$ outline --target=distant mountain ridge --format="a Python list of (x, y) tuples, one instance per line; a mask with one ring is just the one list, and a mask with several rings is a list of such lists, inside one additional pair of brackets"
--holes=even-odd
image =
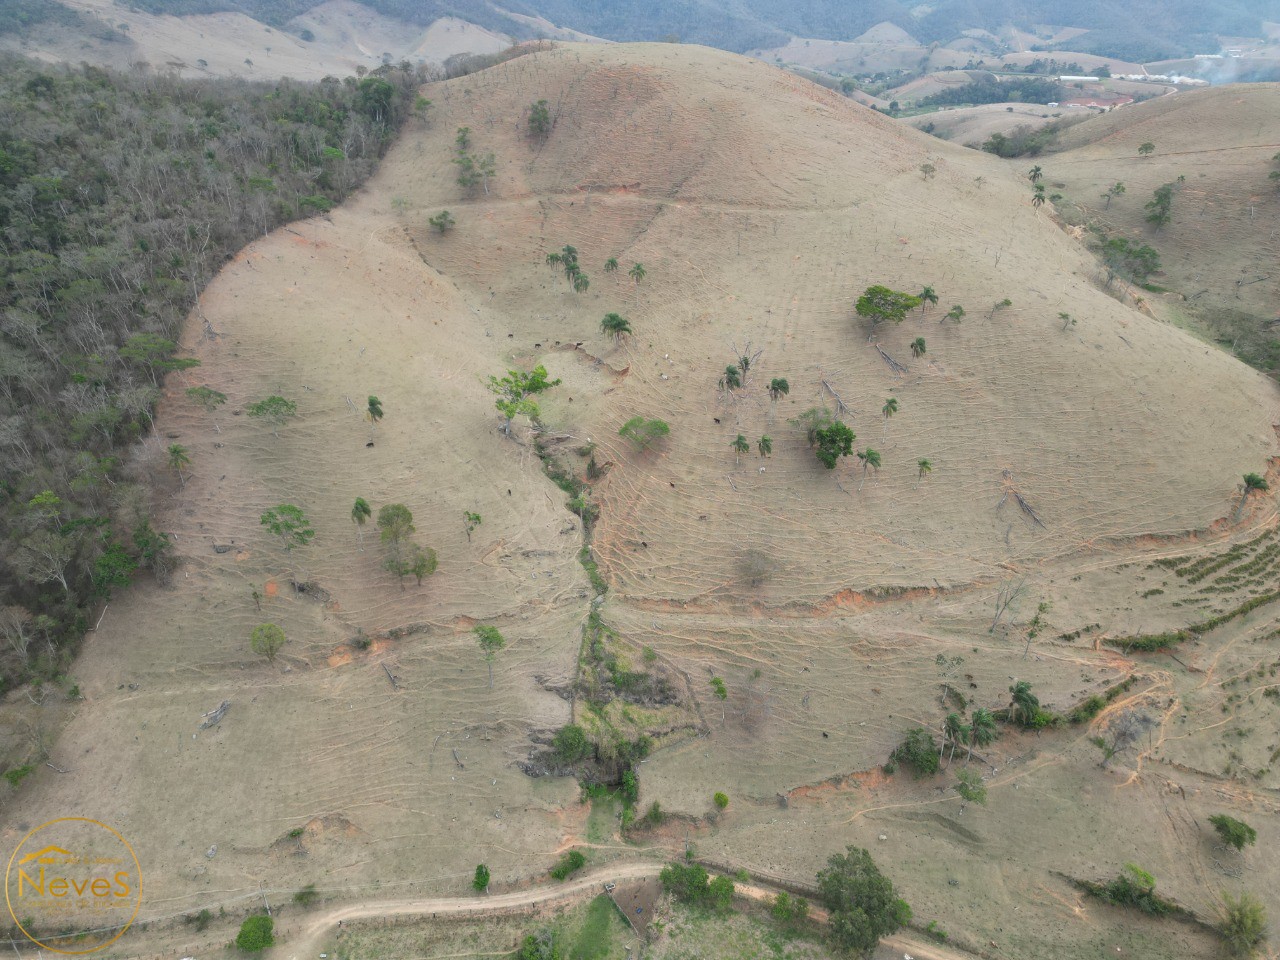
[[(896, 0), (866, 0), (858, 3), (818, 0), (787, 4), (764, 0), (518, 0), (500, 4), (482, 0), (360, 0), (365, 7), (408, 23), (425, 25), (444, 17), (455, 17), (517, 39), (530, 39), (540, 32), (521, 17), (539, 17), (559, 26), (615, 41), (679, 40), (739, 52), (780, 47), (793, 37), (849, 41), (882, 24), (890, 24), (925, 45), (950, 43), (969, 30), (998, 32), (1011, 26), (1035, 36), (1038, 25), (1050, 24), (1089, 31), (1057, 44), (1045, 37), (1044, 49), (1066, 49), (1140, 62), (1218, 51), (1218, 36), (1262, 36), (1264, 16), (1275, 16), (1275, 0), (1223, 0), (1205, 5), (1195, 0), (1005, 0), (944, 0), (928, 7)], [(185, 15), (235, 11), (278, 28), (318, 5), (322, 0), (133, 0), (132, 6), (154, 13)]]

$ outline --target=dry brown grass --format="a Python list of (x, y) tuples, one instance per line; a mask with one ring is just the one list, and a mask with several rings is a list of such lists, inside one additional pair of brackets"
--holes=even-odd
[[(172, 590), (140, 589), (114, 603), (74, 669), (86, 697), (52, 752), (67, 774), (40, 771), (21, 794), (21, 821), (76, 813), (109, 820), (134, 841), (154, 892), (143, 911), (152, 918), (310, 883), (361, 900), (461, 891), (480, 860), (502, 885), (540, 873), (587, 828), (572, 782), (526, 779), (513, 764), (571, 711), (552, 691), (572, 678), (591, 593), (576, 557), (582, 532), (522, 435), (504, 439), (483, 376), (540, 362), (565, 382), (544, 400), (544, 421), (613, 464), (593, 492), (602, 510), (594, 549), (612, 589), (601, 615), (632, 652), (648, 647), (687, 675), (710, 733), (661, 751), (641, 768), (642, 800), (680, 814), (701, 851), (804, 878), (845, 842), (869, 846), (920, 914), (1002, 959), (1033, 955), (1204, 956), (1208, 947), (1195, 931), (1138, 922), (1081, 900), (1058, 874), (1103, 878), (1134, 858), (1160, 877), (1162, 892), (1202, 911), (1221, 885), (1202, 817), (1223, 807), (1251, 816), (1264, 844), (1280, 839), (1265, 796), (1206, 776), (1211, 740), (1221, 678), (1276, 613), (1266, 606), (1178, 652), (1195, 674), (1166, 659), (1128, 660), (1099, 639), (1188, 622), (1186, 610), (1139, 599), (1157, 557), (1218, 552), (1276, 526), (1275, 500), (1259, 498), (1236, 526), (1226, 525), (1240, 475), (1276, 455), (1280, 397), (1264, 377), (1099, 291), (1091, 258), (1029, 200), (1021, 169), (923, 136), (763, 64), (705, 50), (646, 44), (627, 48), (562, 47), (426, 90), (437, 106), (431, 129), (406, 135), (362, 196), (327, 218), (296, 225), (250, 246), (208, 289), (200, 307), (219, 336), (208, 341), (194, 317), (187, 342), (204, 366), (171, 384), (150, 457), (175, 438), (192, 451), (192, 477), (162, 507), (185, 560)], [(1162, 721), (1150, 744), (1102, 772), (1087, 728), (1005, 736), (986, 754), (990, 807), (962, 810), (949, 775), (922, 783), (873, 773), (911, 725), (939, 726), (944, 679), (977, 706), (1004, 707), (1011, 678), (1030, 679), (1046, 705), (1059, 711), (1137, 671), (1128, 699)], [(408, 504), (441, 569), (421, 588), (399, 589), (370, 534), (361, 553), (348, 515), (353, 497)], [(885, 467), (859, 491), (854, 465), (823, 471), (788, 418), (820, 401), (823, 378), (843, 396), (860, 442), (882, 450)], [(941, 306), (877, 334), (880, 345), (908, 367), (895, 376), (852, 317), (856, 294), (873, 283), (938, 289)], [(291, 562), (331, 595), (327, 603), (291, 593), (286, 561), (259, 530), (257, 515), (280, 501), (303, 505), (319, 533)], [(490, 197), (462, 198), (451, 162), (455, 127), (499, 161)], [(300, 415), (279, 438), (234, 411), (273, 391), (298, 400)], [(660, 448), (636, 454), (616, 433), (632, 415), (662, 416), (672, 433)], [(724, 398), (715, 380), (745, 340), (764, 353), (745, 390)], [(290, 639), (274, 668), (248, 653), (248, 631), (264, 618), (281, 623)], [(576, 296), (543, 258), (566, 243), (577, 246), (592, 287)], [(180, 396), (199, 381), (230, 395), (220, 434)], [(494, 664), (493, 690), (470, 627), (497, 624), (509, 642)], [(545, 97), (559, 116), (545, 145), (528, 140), (522, 110)], [(772, 435), (774, 457), (734, 463), (730, 439)], [(997, 591), (1025, 578), (1026, 598), (989, 632)], [(632, 320), (632, 341), (616, 347), (597, 330), (609, 310)], [(386, 408), (373, 449), (357, 411), (372, 392)], [(1273, 866), (1254, 856), (1250, 884), (1275, 910)], [(226, 698), (233, 704), (221, 727), (194, 737), (201, 714)], [(763, 387), (773, 375), (789, 378), (792, 394), (772, 410)], [(1042, 599), (1054, 605), (1025, 656), (1027, 626)], [(439, 238), (425, 220), (447, 207), (458, 227)], [(717, 789), (732, 803), (715, 825), (705, 818)], [(1006, 492), (1020, 492), (1045, 521), (1036, 527)], [(886, 430), (878, 411), (891, 392), (902, 405)], [(952, 302), (969, 310), (962, 325), (937, 323)], [(302, 826), (301, 855), (276, 841)], [(260, 615), (250, 592), (279, 585)], [(935, 472), (916, 487), (917, 458), (932, 459)], [(485, 517), (468, 544), (462, 511)], [(366, 653), (348, 643), (359, 629), (376, 640)], [(918, 362), (906, 345), (920, 334), (930, 345)], [(1102, 627), (1070, 642), (1054, 638), (1097, 622)], [(638, 260), (649, 272), (638, 286), (624, 272)], [(965, 660), (944, 678), (937, 655)], [(729, 699), (715, 700), (710, 677), (723, 678)], [(1079, 318), (1064, 334), (1059, 310)]]

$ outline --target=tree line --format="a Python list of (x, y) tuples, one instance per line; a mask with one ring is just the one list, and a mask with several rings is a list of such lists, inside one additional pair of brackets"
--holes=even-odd
[(163, 580), (171, 563), (169, 539), (150, 520), (146, 482), (125, 470), (130, 446), (150, 432), (164, 374), (199, 364), (176, 355), (177, 330), (209, 278), (246, 242), (292, 219), (329, 210), (370, 175), (402, 121), (414, 112), (416, 90), (425, 77), (405, 64), (381, 68), (361, 78), (327, 78), (319, 83), (183, 80), (136, 71), (51, 67), (8, 56), (0, 64), (0, 558), (0, 687), (59, 673), (86, 627), (88, 608), (147, 567)]

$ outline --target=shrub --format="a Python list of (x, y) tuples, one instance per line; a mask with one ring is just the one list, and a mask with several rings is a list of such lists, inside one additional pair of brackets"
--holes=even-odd
[(1155, 895), (1156, 880), (1152, 875), (1134, 864), (1130, 863), (1125, 865), (1119, 877), (1097, 891), (1101, 898), (1116, 905), (1135, 907), (1145, 913), (1158, 916), (1173, 912), (1173, 905)]
[(785, 928), (793, 928), (807, 918), (809, 910), (809, 902), (801, 897), (793, 897), (785, 892), (780, 892), (776, 897), (771, 909), (772, 916), (777, 923)]
[(658, 802), (654, 801), (645, 815), (644, 819), (646, 824), (650, 826), (658, 826), (664, 821), (665, 815), (662, 811)]
[(730, 910), (735, 887), (733, 882), (728, 876), (718, 876), (711, 880), (708, 886), (705, 903), (715, 912), (724, 913)]
[(428, 218), (429, 225), (435, 229), (438, 233), (443, 234), (455, 226), (456, 221), (448, 210), (445, 210), (433, 217)]
[(921, 727), (909, 730), (904, 740), (893, 752), (889, 761), (895, 765), (901, 764), (911, 768), (916, 779), (920, 779), (937, 773), (940, 763), (939, 748), (933, 736)]
[(729, 798), (724, 792), (716, 792), (713, 797), (713, 801), (716, 807), (720, 810), (726, 809), (729, 804)]
[(247, 952), (258, 952), (274, 945), (273, 929), (275, 921), (269, 916), (260, 914), (249, 917), (245, 919), (237, 936), (235, 942), (236, 947)]
[(1242, 850), (1244, 846), (1256, 843), (1257, 834), (1255, 829), (1243, 822), (1224, 814), (1217, 814), (1208, 818), (1223, 842), (1234, 847), (1238, 850)]
[(551, 870), (549, 875), (558, 880), (564, 880), (571, 874), (584, 866), (586, 862), (585, 856), (579, 851), (571, 850), (565, 854)]
[(557, 761), (568, 764), (580, 761), (591, 755), (593, 748), (583, 728), (575, 724), (567, 724), (556, 733), (552, 741), (552, 752)]
[(491, 878), (490, 870), (485, 864), (479, 864), (476, 868), (472, 883), (473, 888), (478, 892), (483, 892), (488, 888)]
[(664, 890), (682, 902), (696, 904), (705, 901), (709, 884), (709, 876), (704, 868), (695, 864), (671, 864), (661, 870), (660, 879)]
[(1237, 957), (1253, 956), (1257, 948), (1267, 936), (1266, 914), (1262, 904), (1250, 894), (1242, 893), (1238, 899), (1223, 892), (1219, 914), (1220, 920), (1218, 931), (1231, 955)]

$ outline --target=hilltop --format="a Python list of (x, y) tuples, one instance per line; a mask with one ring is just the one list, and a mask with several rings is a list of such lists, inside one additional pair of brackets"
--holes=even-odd
[[(566, 848), (582, 846), (593, 861), (698, 851), (747, 868), (806, 880), (845, 843), (868, 847), (917, 913), (990, 957), (1209, 956), (1218, 948), (1205, 930), (1088, 901), (1069, 879), (1105, 880), (1136, 858), (1180, 905), (1208, 917), (1220, 887), (1203, 818), (1228, 809), (1257, 826), (1261, 850), (1280, 839), (1269, 794), (1280, 782), (1265, 736), (1242, 733), (1273, 720), (1265, 670), (1275, 661), (1277, 517), (1274, 495), (1239, 496), (1243, 472), (1276, 473), (1280, 392), (1264, 375), (1104, 290), (1094, 256), (1030, 197), (1022, 166), (934, 139), (760, 61), (682, 44), (557, 46), (424, 89), (429, 119), (408, 125), (373, 179), (347, 204), (254, 241), (208, 286), (183, 336), (201, 367), (173, 376), (137, 467), (161, 473), (168, 443), (190, 450), (189, 473), (157, 504), (184, 560), (171, 590), (143, 586), (112, 602), (73, 669), (84, 699), (52, 747), (51, 763), (23, 784), (23, 816), (35, 822), (73, 810), (109, 821), (129, 837), (163, 901), (142, 920), (226, 904), (232, 916), (313, 882), (335, 901), (458, 895), (482, 861), (501, 889), (539, 878)], [(1014, 679), (1031, 683), (1048, 713), (1034, 732), (1009, 723), (973, 761), (990, 794), (987, 807), (961, 802), (950, 771), (916, 780), (888, 759), (911, 727), (937, 731), (946, 714), (1007, 708)], [(597, 773), (629, 755), (643, 810), (656, 800), (672, 819), (623, 837), (611, 802), (583, 805), (574, 777), (548, 775), (547, 743), (570, 720), (586, 730)], [(420, 584), (388, 571), (376, 528), (352, 524), (353, 498), (412, 510), (416, 541), (437, 551), (440, 568)], [(823, 405), (882, 455), (878, 470), (820, 466), (795, 418)], [(541, 395), (540, 430), (520, 416), (506, 434), (486, 379), (541, 365), (561, 383)], [(872, 284), (936, 290), (940, 303), (872, 330), (853, 307)], [(316, 539), (288, 552), (262, 528), (261, 513), (283, 502), (303, 508)], [(1095, 738), (1132, 714), (1150, 718), (1148, 739), (1100, 770)], [(229, 920), (199, 934), (158, 925), (129, 935), (196, 948), (226, 943)], [(273, 430), (246, 412), (271, 393), (297, 401), (298, 417)], [(618, 435), (633, 416), (665, 420), (670, 435), (642, 451)], [(1276, 916), (1276, 865), (1255, 852), (1246, 878)], [(249, 650), (250, 631), (270, 619), (289, 639), (272, 664)], [(577, 293), (547, 257), (573, 245), (590, 285)], [(14, 738), (37, 725), (40, 707), (11, 701), (0, 718)], [(200, 383), (229, 397), (215, 420), (183, 396)], [(488, 669), (474, 627), (498, 626), (507, 639)], [(1166, 630), (1183, 666), (1140, 652)], [(616, 344), (600, 327), (611, 311), (629, 320), (631, 337)], [(462, 153), (494, 173), (460, 186)], [(741, 388), (720, 385), (743, 355), (752, 360)], [(543, 137), (528, 122), (542, 100), (553, 124)], [(306, 920), (286, 911), (277, 930), (289, 936)], [(384, 418), (365, 421), (368, 396), (380, 397)], [(789, 392), (771, 401), (771, 379), (787, 378)]]

